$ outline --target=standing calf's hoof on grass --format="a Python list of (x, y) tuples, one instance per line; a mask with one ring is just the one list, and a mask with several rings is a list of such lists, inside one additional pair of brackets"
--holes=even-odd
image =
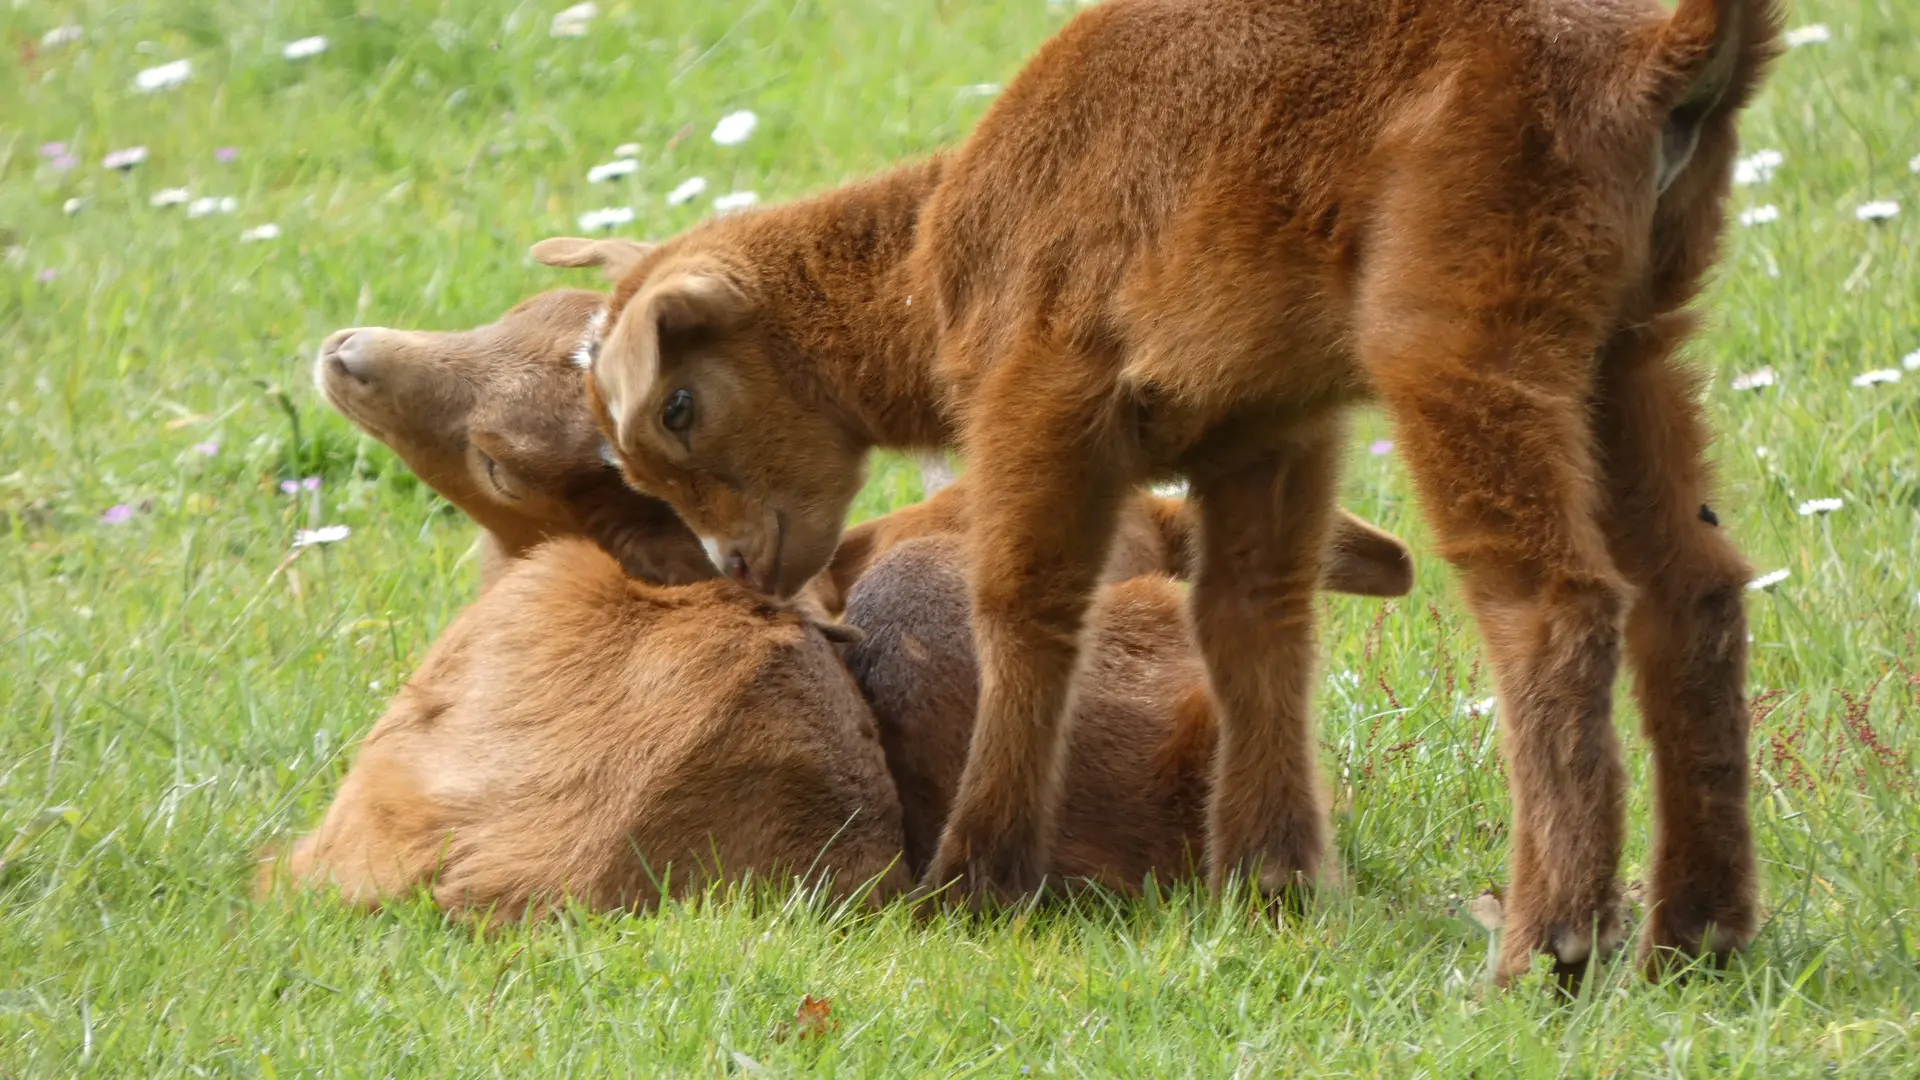
[(1610, 700), (1621, 659), (1629, 662), (1654, 759), (1655, 835), (1648, 904), (1671, 906), (1672, 943), (1690, 949), (1691, 920), (1707, 917), (1737, 942), (1753, 927), (1754, 866), (1747, 801), (1743, 561), (1699, 507), (1710, 502), (1704, 423), (1677, 351), (1693, 326), (1687, 310), (1717, 252), (1741, 111), (1778, 46), (1779, 9), (1769, 0), (1543, 6), (1531, 0), (1191, 0), (1110, 0), (1080, 13), (1005, 87), (962, 148), (807, 201), (713, 219), (631, 261), (589, 371), (589, 400), (630, 481), (672, 504), (744, 582), (786, 596), (828, 564), (869, 449), (962, 446), (968, 457), (971, 618), (982, 677), (975, 735), (933, 871), (972, 870), (975, 891), (1032, 889), (1056, 824), (1082, 631), (1131, 491), (1169, 475), (1189, 479), (1197, 520), (1191, 613), (1219, 725), (1208, 849), (1213, 879), (1254, 866), (1269, 885), (1314, 877), (1326, 838), (1308, 704), (1317, 637), (1313, 599), (1329, 549), (1345, 415), (1367, 397), (1386, 407), (1441, 552), (1454, 566), (1493, 663), (1514, 800), (1508, 972), (1545, 949), (1569, 965), (1612, 944), (1625, 793)]

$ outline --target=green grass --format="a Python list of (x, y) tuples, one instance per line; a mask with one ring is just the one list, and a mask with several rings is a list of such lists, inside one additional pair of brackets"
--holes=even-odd
[[(1723, 976), (1652, 987), (1619, 964), (1569, 1006), (1534, 985), (1495, 994), (1481, 980), (1488, 942), (1463, 903), (1504, 876), (1507, 806), (1489, 721), (1464, 707), (1490, 693), (1472, 632), (1427, 544), (1400, 464), (1364, 451), (1387, 428), (1370, 414), (1357, 430), (1345, 498), (1423, 550), (1417, 592), (1395, 605), (1329, 600), (1321, 722), (1347, 884), (1280, 926), (1196, 893), (973, 925), (915, 922), (900, 909), (855, 918), (777, 890), (475, 939), (418, 904), (364, 919), (314, 899), (255, 904), (245, 883), (257, 845), (317, 818), (356, 741), (430, 641), (473, 592), (472, 528), (316, 399), (304, 371), (323, 333), (342, 325), (473, 326), (562, 277), (527, 264), (525, 247), (600, 205), (634, 205), (636, 233), (665, 235), (698, 219), (708, 200), (669, 210), (661, 195), (686, 176), (786, 199), (960, 138), (985, 104), (959, 88), (1004, 79), (1065, 14), (1039, 0), (607, 1), (588, 38), (550, 39), (551, 6), (323, 1), (113, 4), (79, 0), (0, 8), (0, 356), (0, 1075), (412, 1075), (880, 1072), (915, 1075), (1920, 1076), (1920, 810), (1909, 753), (1920, 741), (1920, 377), (1858, 390), (1848, 380), (1920, 348), (1920, 119), (1920, 11), (1900, 0), (1803, 4), (1793, 21), (1828, 20), (1834, 40), (1789, 53), (1746, 125), (1748, 146), (1783, 150), (1780, 172), (1736, 201), (1779, 206), (1778, 222), (1734, 231), (1699, 344), (1724, 487), (1716, 508), (1760, 569), (1792, 571), (1776, 591), (1752, 594), (1755, 799), (1767, 921), (1753, 950)], [(193, 219), (148, 197), (176, 185), (239, 199), (238, 214)], [(354, 535), (275, 574), (296, 528), (347, 523)], [(829, 999), (839, 1027), (820, 1039), (782, 1037), (803, 995)], [(863, 515), (911, 498), (917, 483), (897, 461), (879, 469)], [(130, 89), (138, 68), (191, 58), (187, 85), (147, 97)], [(596, 188), (584, 174), (628, 140), (642, 145), (638, 175)], [(715, 119), (739, 106), (757, 110), (761, 128), (737, 149), (707, 140)], [(152, 156), (125, 178), (98, 166), (105, 151), (138, 143)], [(1781, 373), (1775, 389), (1736, 394), (1729, 376), (1767, 364)], [(330, 52), (290, 63), (279, 45), (310, 33), (330, 36)], [(1638, 878), (1647, 843), (1642, 791), (1623, 875)], [(1899, 218), (1859, 223), (1853, 207), (1876, 197), (1903, 201)], [(83, 24), (82, 42), (29, 54), (48, 28)], [(1620, 721), (1637, 781), (1646, 757), (1629, 706)], [(1801, 518), (1796, 503), (1835, 494), (1847, 502), (1831, 517)], [(82, 164), (60, 173), (39, 149), (70, 142)], [(280, 481), (319, 475), (319, 492), (282, 496)], [(280, 239), (241, 245), (241, 228), (270, 222)]]

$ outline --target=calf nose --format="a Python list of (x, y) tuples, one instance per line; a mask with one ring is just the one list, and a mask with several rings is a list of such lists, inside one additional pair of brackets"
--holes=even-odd
[(348, 375), (361, 382), (368, 381), (371, 367), (367, 354), (368, 332), (358, 329), (347, 329), (334, 332), (323, 343), (321, 351), (321, 362), (334, 371)]

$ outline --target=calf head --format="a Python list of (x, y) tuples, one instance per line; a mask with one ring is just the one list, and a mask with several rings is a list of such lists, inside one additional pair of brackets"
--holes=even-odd
[(866, 445), (791, 383), (807, 370), (794, 345), (758, 295), (760, 280), (749, 264), (709, 251), (682, 255), (664, 247), (629, 260), (602, 241), (555, 238), (534, 246), (534, 258), (553, 266), (605, 266), (610, 276), (620, 275), (602, 337), (588, 344), (590, 403), (633, 486), (663, 495), (701, 537), (723, 572), (767, 595), (789, 597), (825, 566), (834, 551), (847, 510), (863, 482)]
[(712, 578), (715, 572), (701, 545), (666, 503), (631, 490), (611, 463), (585, 397), (578, 360), (591, 323), (604, 312), (605, 296), (589, 290), (548, 291), (522, 302), (493, 323), (467, 331), (435, 332), (366, 327), (338, 330), (325, 339), (315, 365), (315, 381), (332, 407), (393, 449), (420, 478), (486, 529), (504, 555), (518, 557), (545, 540), (574, 535), (594, 540), (635, 576), (669, 584)]

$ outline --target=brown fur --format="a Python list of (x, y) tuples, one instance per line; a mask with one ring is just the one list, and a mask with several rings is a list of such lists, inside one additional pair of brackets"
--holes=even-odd
[(697, 540), (664, 502), (632, 491), (603, 457), (604, 442), (587, 407), (573, 355), (605, 301), (604, 295), (584, 290), (553, 290), (522, 301), (494, 323), (462, 332), (403, 331), (377, 327), (338, 330), (327, 337), (315, 362), (315, 381), (328, 401), (348, 419), (392, 448), (423, 481), (484, 527), (483, 585), (546, 539), (581, 535), (595, 540), (637, 577), (682, 584), (717, 574)]
[[(632, 908), (738, 876), (832, 878), (831, 894), (845, 896), (872, 881), (874, 900), (897, 894), (911, 882), (900, 865), (901, 812), (871, 714), (826, 636), (803, 619), (721, 580), (677, 588), (634, 581), (601, 549), (577, 539), (552, 542), (517, 562), (446, 630), (366, 740), (318, 830), (296, 842), (285, 873), (303, 886), (331, 886), (350, 902), (371, 905), (423, 888), (451, 913), (537, 914), (568, 897), (596, 909)], [(269, 887), (279, 868), (272, 860), (261, 866), (259, 886)]]
[[(1059, 828), (1046, 873), (1059, 881), (1089, 880), (1125, 892), (1137, 892), (1150, 874), (1163, 883), (1187, 877), (1204, 865), (1206, 800), (1216, 729), (1205, 691), (1204, 670), (1187, 627), (1182, 589), (1157, 573), (1103, 585), (1089, 615), (1088, 657), (1065, 758)], [(867, 633), (845, 656), (875, 712), (888, 762), (901, 794), (907, 863), (917, 874), (929, 864), (961, 779), (975, 717), (979, 678), (969, 626), (969, 605), (963, 539), (952, 534), (919, 536), (889, 548), (851, 588), (847, 617)]]
[(1200, 511), (1192, 615), (1221, 725), (1208, 840), (1212, 878), (1246, 874), (1275, 891), (1317, 878), (1328, 845), (1308, 712), (1316, 636), (1311, 595), (1322, 574), (1346, 412), (1369, 396), (1387, 408), (1443, 555), (1453, 562), (1494, 664), (1513, 784), (1514, 837), (1502, 979), (1545, 949), (1570, 973), (1615, 943), (1625, 780), (1611, 725), (1611, 689), (1624, 639), (1654, 749), (1658, 814), (1646, 944), (1654, 965), (1671, 952), (1723, 954), (1752, 936), (1756, 918), (1745, 766), (1743, 560), (1698, 510), (1709, 496), (1702, 423), (1674, 354), (1722, 226), (1738, 114), (1776, 48), (1779, 18), (1772, 0), (1683, 0), (1671, 16), (1653, 0), (1358, 0), (1106, 0), (1073, 19), (1006, 88), (959, 151), (800, 203), (715, 220), (651, 251), (620, 282), (588, 391), (633, 483), (668, 500), (762, 590), (785, 596), (828, 562), (869, 447), (964, 446), (978, 499), (968, 518), (981, 699), (968, 765), (927, 880), (973, 900), (1031, 892), (1048, 865), (1081, 631), (1124, 500), (1138, 483), (1184, 474)]
[[(964, 533), (968, 484), (963, 477), (921, 501), (849, 529), (843, 535), (824, 574), (814, 582), (830, 610), (839, 610), (837, 602), (872, 563), (900, 544), (919, 537)], [(1197, 525), (1196, 511), (1185, 499), (1142, 492), (1129, 500), (1122, 510), (1102, 574), (1102, 582), (1116, 582), (1146, 574), (1161, 574), (1184, 579), (1191, 573), (1193, 535)], [(1324, 585), (1328, 591), (1383, 597), (1406, 595), (1413, 582), (1412, 559), (1404, 544), (1396, 537), (1342, 510), (1336, 524)]]

